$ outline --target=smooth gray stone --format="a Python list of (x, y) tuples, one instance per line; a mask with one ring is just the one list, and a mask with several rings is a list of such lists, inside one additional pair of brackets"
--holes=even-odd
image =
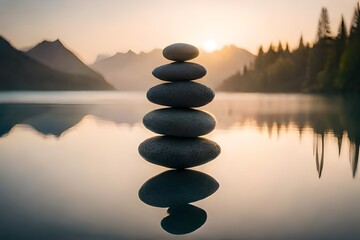
[(220, 146), (216, 143), (210, 140), (203, 138), (185, 138), (162, 136), (156, 136), (146, 140), (140, 144), (138, 150), (141, 156), (150, 163), (170, 168), (183, 169), (198, 166), (206, 163), (216, 158), (220, 154), (221, 150)]
[(158, 67), (153, 70), (152, 73), (155, 77), (161, 80), (174, 82), (185, 81), (189, 81), (199, 79), (205, 76), (206, 74), (206, 69), (202, 66), (198, 64), (189, 62), (176, 62), (174, 63), (166, 64)]
[(173, 83), (166, 83), (158, 85), (149, 89), (147, 93), (147, 97), (150, 102), (161, 105), (176, 107), (182, 107), (186, 108), (193, 107), (198, 107), (203, 106), (209, 103), (214, 99), (215, 95), (214, 91), (204, 85), (198, 83), (192, 82), (175, 82)]
[(164, 108), (152, 111), (145, 115), (143, 119), (143, 123), (145, 127), (152, 131), (156, 133), (165, 135), (169, 136), (184, 137), (195, 137), (207, 134), (214, 130), (216, 123), (215, 119), (207, 113), (202, 111), (192, 109), (174, 108)]
[(207, 218), (207, 212), (202, 209), (195, 206), (188, 204), (184, 204), (186, 205), (182, 205), (171, 207), (167, 211), (169, 215), (162, 220), (161, 223), (162, 228), (169, 233), (176, 235), (188, 234), (196, 230), (202, 226), (206, 222)]
[(139, 198), (145, 203), (151, 206), (164, 208), (182, 205), (201, 200), (208, 197), (217, 191), (219, 187), (219, 183), (212, 177), (202, 172), (191, 170), (168, 170), (150, 179), (143, 184), (138, 193)]
[(199, 50), (194, 46), (189, 44), (183, 43), (177, 43), (170, 45), (163, 49), (163, 56), (169, 60), (176, 61), (185, 61), (190, 60), (196, 58), (199, 54)]

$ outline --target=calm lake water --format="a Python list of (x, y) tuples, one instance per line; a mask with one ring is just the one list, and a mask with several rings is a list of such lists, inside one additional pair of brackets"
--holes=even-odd
[[(15, 93), (0, 93), (0, 239), (230, 239), (360, 239), (360, 182), (357, 173), (360, 139), (360, 98), (335, 96), (330, 97), (294, 94), (217, 94), (216, 99), (204, 109), (214, 114), (217, 119), (216, 131), (204, 136), (216, 142), (223, 148), (218, 158), (203, 166), (194, 168), (184, 183), (196, 175), (205, 178), (211, 177), (219, 183), (219, 189), (213, 194), (193, 203), (178, 216), (173, 210), (171, 216), (164, 220), (168, 216), (167, 209), (150, 206), (139, 200), (138, 193), (144, 182), (168, 170), (146, 162), (138, 153), (138, 145), (144, 140), (155, 135), (143, 127), (141, 120), (146, 113), (160, 107), (146, 101), (145, 93), (89, 92), (19, 92)], [(180, 235), (169, 234), (169, 228), (181, 231), (187, 227), (191, 233)], [(197, 192), (206, 191), (207, 186), (203, 184)], [(156, 184), (167, 184), (169, 177)], [(176, 181), (180, 188), (184, 188), (182, 181)]]

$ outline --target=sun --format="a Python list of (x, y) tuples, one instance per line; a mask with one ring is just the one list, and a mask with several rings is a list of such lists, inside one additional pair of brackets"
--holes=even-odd
[(218, 44), (215, 40), (211, 39), (209, 39), (203, 42), (203, 49), (208, 52), (212, 52), (218, 49)]

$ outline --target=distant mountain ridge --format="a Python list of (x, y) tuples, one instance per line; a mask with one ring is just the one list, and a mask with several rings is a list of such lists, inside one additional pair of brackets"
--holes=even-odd
[(34, 47), (30, 49), (26, 52), (27, 55), (45, 65), (57, 70), (68, 73), (72, 74), (83, 75), (99, 79), (103, 79), (103, 77), (90, 68), (85, 64), (71, 51), (65, 47), (61, 41), (58, 39), (54, 41), (44, 41), (38, 44)]
[(97, 56), (95, 60), (92, 64), (94, 64), (110, 57), (111, 57), (111, 55), (105, 54), (101, 54), (97, 55)]
[(156, 49), (148, 53), (143, 53), (137, 54), (130, 50), (126, 53), (117, 53), (114, 55), (97, 63), (90, 65), (91, 68), (103, 74), (108, 81), (112, 84), (119, 90), (145, 90), (154, 85), (157, 81), (152, 77), (151, 73), (154, 67), (158, 66), (167, 62), (162, 56), (162, 50)]
[[(24, 67), (25, 72), (17, 72), (15, 62), (11, 62), (12, 57), (3, 56), (0, 68), (0, 72), (3, 76), (2, 82), (11, 81), (10, 86), (8, 83), (0, 85), (0, 89), (41, 90), (97, 90), (112, 89), (112, 84), (117, 90), (126, 91), (145, 91), (151, 87), (160, 83), (151, 73), (153, 69), (159, 66), (170, 62), (162, 56), (162, 49), (155, 49), (147, 53), (142, 52), (137, 54), (130, 50), (125, 53), (117, 53), (110, 57), (102, 55), (91, 65), (87, 66), (72, 52), (64, 46), (60, 40), (41, 42), (24, 53), (13, 48), (6, 40), (2, 38), (12, 50), (11, 56), (16, 55), (22, 59), (17, 63), (26, 64), (37, 67)], [(208, 73), (204, 78), (197, 81), (215, 89), (222, 84), (224, 80), (238, 72), (242, 71), (245, 65), (248, 66), (254, 61), (255, 56), (246, 50), (230, 45), (220, 50), (213, 52), (208, 52), (200, 51), (200, 56), (191, 61), (201, 64), (206, 68)], [(11, 80), (16, 75), (23, 75), (16, 80)], [(58, 79), (51, 81), (45, 81), (39, 79)], [(61, 86), (60, 81), (61, 81), (67, 86)], [(91, 79), (85, 84), (86, 78)], [(11, 63), (13, 68), (7, 68), (6, 66), (10, 67)], [(73, 83), (68, 83), (69, 78)], [(31, 77), (31, 81), (27, 80)]]
[[(160, 83), (157, 79), (153, 77), (151, 73), (153, 69), (159, 66), (170, 62), (162, 56), (162, 49), (155, 49), (148, 53), (142, 53), (137, 54), (130, 50), (126, 53), (117, 53), (110, 57), (90, 65), (91, 68), (105, 76), (105, 78), (119, 90), (146, 90), (152, 86)], [(208, 73), (204, 78), (197, 82), (204, 83), (212, 88), (216, 88), (221, 84), (223, 80), (236, 73), (242, 70), (245, 65), (249, 65), (254, 61), (255, 56), (246, 50), (232, 45), (223, 48), (223, 49), (209, 53), (201, 51), (199, 57), (191, 61), (201, 64), (206, 68)]]
[(38, 61), (33, 59), (21, 51), (16, 49), (6, 40), (0, 35), (0, 90), (110, 90), (114, 88), (101, 77), (94, 77), (82, 74), (71, 74), (59, 71), (46, 66)]

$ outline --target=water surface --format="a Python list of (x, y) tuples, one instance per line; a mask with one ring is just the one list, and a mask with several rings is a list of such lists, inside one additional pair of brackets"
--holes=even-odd
[(145, 182), (168, 169), (149, 164), (138, 155), (137, 147), (142, 141), (155, 135), (143, 127), (141, 121), (143, 114), (160, 107), (147, 102), (144, 93), (88, 92), (53, 92), (17, 93), (0, 93), (0, 239), (221, 239), (358, 239), (360, 235), (358, 224), (360, 220), (360, 184), (357, 174), (360, 139), (360, 117), (359, 98), (336, 96), (265, 94), (218, 94), (214, 102), (203, 109), (217, 116), (217, 129), (205, 137), (217, 142), (223, 148), (220, 156), (212, 162), (193, 169), (211, 177), (219, 183), (219, 188), (214, 194), (191, 204), (197, 208), (187, 207), (189, 214), (206, 214), (206, 222), (194, 232), (181, 235), (170, 234), (163, 229), (160, 223), (167, 215), (167, 209), (150, 206), (139, 200), (138, 192)]

